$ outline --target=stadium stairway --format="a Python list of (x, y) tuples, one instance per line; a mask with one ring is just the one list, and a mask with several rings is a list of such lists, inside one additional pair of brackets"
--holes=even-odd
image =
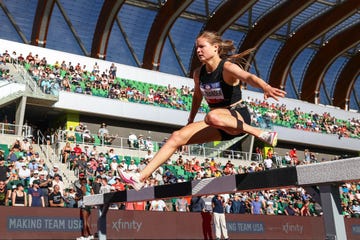
[(58, 157), (57, 157), (55, 152), (51, 146), (49, 145), (41, 145), (33, 144), (35, 151), (36, 149), (40, 153), (40, 157), (43, 157), (45, 160), (45, 162), (49, 169), (49, 172), (56, 164), (59, 168), (60, 174), (66, 187), (69, 187), (76, 179), (76, 175), (75, 177), (74, 171), (69, 170), (66, 164), (60, 162)]
[[(53, 149), (48, 145), (36, 144), (38, 143), (33, 142), (32, 145), (35, 152), (39, 152), (39, 156), (45, 160), (45, 163), (49, 170), (50, 171), (53, 167), (55, 164), (59, 166), (60, 173), (62, 176), (64, 183), (66, 187), (70, 186), (76, 178), (75, 177), (74, 172), (69, 170), (66, 165), (67, 164), (62, 164), (53, 156), (55, 155)], [(0, 140), (0, 145), (5, 145), (9, 147), (14, 143), (17, 138), (23, 139), (23, 136), (4, 134), (2, 134)]]

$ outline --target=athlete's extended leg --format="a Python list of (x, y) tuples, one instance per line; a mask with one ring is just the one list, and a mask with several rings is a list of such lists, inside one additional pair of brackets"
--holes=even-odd
[(142, 171), (137, 175), (129, 173), (123, 172), (119, 172), (120, 175), (125, 182), (129, 185), (138, 190), (143, 187), (143, 180), (147, 178), (162, 164), (169, 159), (180, 146), (190, 144), (195, 144), (213, 141), (221, 140), (221, 136), (218, 129), (209, 126), (203, 121), (188, 124), (179, 130), (174, 132), (166, 142), (159, 150), (154, 157)]

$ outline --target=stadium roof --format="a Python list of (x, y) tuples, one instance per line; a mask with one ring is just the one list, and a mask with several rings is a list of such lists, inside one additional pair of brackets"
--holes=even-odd
[(182, 76), (190, 76), (193, 69), (199, 64), (194, 53), (194, 44), (196, 36), (203, 30), (211, 30), (220, 32), (225, 39), (233, 39), (239, 52), (256, 46), (256, 51), (247, 59), (250, 63), (248, 70), (275, 86), (283, 88), (288, 92), (288, 97), (345, 108), (360, 110), (360, 100), (359, 96), (360, 86), (359, 76), (360, 68), (360, 0), (352, 0), (193, 0), (54, 0), (43, 1), (33, 0), (2, 0), (0, 4), (0, 20), (2, 24), (0, 38), (93, 57), (128, 65), (136, 66)]

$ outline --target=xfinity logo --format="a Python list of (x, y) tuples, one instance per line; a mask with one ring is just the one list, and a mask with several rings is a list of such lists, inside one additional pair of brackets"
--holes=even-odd
[(112, 230), (113, 229), (114, 229), (119, 232), (119, 231), (126, 230), (136, 230), (138, 233), (141, 228), (142, 224), (142, 222), (138, 222), (134, 220), (132, 221), (124, 221), (123, 219), (119, 218), (118, 221), (113, 222)]
[(282, 226), (282, 230), (287, 233), (291, 233), (294, 232), (302, 234), (303, 230), (303, 225), (295, 224), (291, 224), (287, 223), (283, 225)]

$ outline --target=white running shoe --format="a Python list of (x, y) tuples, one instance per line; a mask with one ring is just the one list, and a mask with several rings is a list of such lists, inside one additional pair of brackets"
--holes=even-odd
[(90, 240), (94, 239), (94, 236), (93, 235), (89, 235), (88, 238)]
[(275, 132), (264, 132), (260, 134), (259, 139), (264, 142), (272, 146), (273, 147), (275, 147), (277, 144), (277, 135), (279, 135)]
[(89, 239), (83, 236), (76, 238), (76, 240), (86, 240)]
[(119, 171), (120, 176), (124, 182), (128, 185), (133, 187), (137, 191), (143, 188), (145, 184), (144, 183), (140, 181), (140, 174), (138, 173), (129, 172)]

